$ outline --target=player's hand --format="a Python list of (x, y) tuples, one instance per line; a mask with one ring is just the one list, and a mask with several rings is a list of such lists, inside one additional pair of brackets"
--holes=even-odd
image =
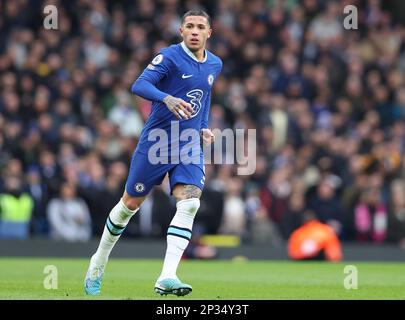
[(210, 129), (202, 129), (201, 132), (202, 137), (203, 141), (203, 143), (205, 146), (209, 146), (210, 144), (215, 142), (215, 137), (214, 135)]
[(179, 119), (188, 119), (190, 118), (193, 111), (193, 110), (190, 103), (188, 103), (182, 99), (181, 98), (177, 98), (170, 95), (167, 95), (163, 100), (163, 101), (171, 112)]

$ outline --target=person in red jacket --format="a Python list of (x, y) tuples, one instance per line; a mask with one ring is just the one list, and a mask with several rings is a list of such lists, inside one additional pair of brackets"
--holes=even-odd
[(332, 228), (326, 224), (322, 223), (317, 219), (312, 211), (306, 211), (304, 214), (304, 224), (292, 233), (288, 241), (288, 254), (291, 259), (296, 260), (317, 260), (340, 261), (343, 256), (339, 239)]

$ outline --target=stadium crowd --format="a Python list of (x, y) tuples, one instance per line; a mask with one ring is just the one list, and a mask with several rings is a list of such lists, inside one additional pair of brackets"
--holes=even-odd
[[(189, 1), (169, 0), (121, 0), (117, 1), (95, 0), (57, 1), (0, 0), (0, 238), (38, 236), (74, 241), (85, 241), (102, 232), (107, 214), (121, 196), (133, 150), (150, 110), (150, 102), (130, 94), (131, 85), (160, 48), (180, 41), (178, 30), (182, 13), (192, 8), (204, 8), (212, 17), (213, 37), (209, 38), (208, 48), (223, 60), (223, 72), (215, 84), (210, 115), (210, 129), (257, 129), (256, 171), (250, 175), (237, 175), (237, 165), (206, 165), (206, 184), (194, 229), (195, 234), (234, 234), (251, 243), (278, 244), (302, 224), (303, 214), (310, 209), (321, 221), (330, 225), (343, 241), (392, 242), (405, 248), (405, 27), (382, 7), (380, 1), (254, 0)], [(174, 199), (169, 197), (168, 182), (155, 189), (128, 227), (124, 237), (162, 237), (175, 211)], [(358, 30), (346, 30), (343, 26), (343, 7), (348, 4), (358, 5)], [(58, 30), (46, 30), (43, 26), (43, 6), (54, 3), (58, 10)]]

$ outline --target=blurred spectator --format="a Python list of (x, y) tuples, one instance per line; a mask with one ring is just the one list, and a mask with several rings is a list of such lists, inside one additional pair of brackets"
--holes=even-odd
[(193, 230), (193, 234), (217, 234), (220, 227), (223, 216), (224, 208), (225, 196), (223, 192), (215, 190), (208, 185), (209, 181), (205, 180), (206, 187), (201, 197), (200, 202), (200, 206), (198, 214), (195, 219)]
[(92, 232), (93, 236), (101, 236), (106, 222), (108, 212), (114, 207), (121, 197), (122, 193), (121, 186), (122, 188), (122, 182), (115, 176), (111, 174), (107, 176), (105, 184), (99, 188), (89, 187), (80, 188), (80, 191), (89, 208), (92, 224)]
[(325, 12), (319, 15), (314, 19), (310, 25), (310, 34), (314, 40), (320, 45), (325, 46), (329, 46), (330, 44), (334, 44), (339, 43), (340, 37), (342, 36), (343, 30), (341, 22), (339, 20), (339, 15), (343, 12), (339, 10), (339, 6), (338, 2), (331, 1), (327, 3)]
[(359, 203), (357, 205), (354, 210), (356, 237), (358, 241), (370, 241), (381, 242), (385, 240), (387, 229), (387, 211), (382, 199), (381, 192), (378, 188), (372, 187), (367, 187), (360, 195)]
[(248, 238), (251, 243), (276, 247), (281, 244), (281, 237), (277, 228), (277, 226), (268, 216), (266, 208), (262, 204), (260, 200), (259, 193), (257, 190), (253, 189), (248, 193), (246, 201), (246, 209), (248, 217), (248, 229), (249, 233)]
[[(152, 214), (150, 218), (151, 230), (153, 236), (165, 237), (169, 226), (172, 219), (176, 211), (176, 202), (174, 198), (170, 197), (170, 193), (169, 182), (167, 175), (161, 185), (154, 188), (152, 192), (151, 198), (152, 206)], [(147, 217), (139, 217), (139, 219), (143, 219)]]
[(287, 211), (284, 214), (281, 221), (281, 227), (282, 235), (284, 239), (288, 239), (293, 232), (300, 227), (303, 223), (304, 214), (305, 208), (305, 199), (303, 193), (297, 192), (292, 194), (289, 200), (288, 207)]
[(5, 177), (5, 182), (4, 191), (0, 193), (0, 238), (28, 239), (29, 235), (29, 230), (34, 204), (32, 197), (27, 193), (23, 191), (23, 186), (21, 177), (9, 175)]
[(43, 236), (48, 236), (49, 228), (48, 221), (46, 215), (46, 207), (49, 200), (47, 186), (43, 183), (39, 168), (36, 166), (32, 166), (28, 168), (27, 177), (27, 191), (33, 199), (33, 213), (31, 221), (31, 230), (34, 235)]
[(90, 239), (92, 234), (91, 231), (91, 217), (87, 206), (83, 199), (82, 199), (76, 195), (76, 187), (68, 183), (62, 183), (60, 190), (60, 196), (51, 200), (50, 201), (47, 208), (47, 215), (50, 225), (50, 237), (55, 240), (76, 241), (86, 241)]
[(223, 214), (222, 220), (221, 224), (219, 228), (220, 233), (237, 235), (241, 237), (245, 236), (246, 228), (246, 221), (247, 219), (245, 211), (245, 205), (241, 195), (242, 187), (242, 181), (238, 178), (233, 178), (228, 181), (227, 190), (227, 195), (225, 198)]
[(272, 99), (272, 101), (269, 112), (266, 116), (272, 131), (272, 140), (270, 148), (270, 152), (276, 152), (280, 150), (284, 145), (287, 141), (289, 130), (291, 130), (291, 125), (289, 116), (285, 109), (285, 99), (280, 95), (275, 95)]
[(279, 169), (274, 169), (270, 176), (266, 185), (262, 189), (260, 193), (260, 198), (264, 208), (265, 208), (267, 217), (274, 223), (278, 225), (280, 223), (283, 216), (287, 208), (287, 202), (292, 190), (291, 185), (289, 178), (290, 173), (288, 168), (281, 168)]
[(60, 180), (59, 176), (60, 170), (56, 160), (56, 155), (50, 150), (44, 150), (40, 152), (38, 160), (42, 178), (48, 190), (49, 196), (52, 197), (58, 194), (58, 191)]
[(341, 235), (343, 226), (344, 214), (342, 206), (336, 193), (336, 186), (332, 180), (331, 175), (322, 179), (319, 183), (314, 194), (309, 196), (308, 203), (308, 208), (312, 210), (321, 223), (327, 224), (332, 227), (337, 235)]
[(398, 244), (402, 249), (405, 249), (405, 181), (397, 179), (399, 180), (394, 180), (391, 184), (391, 190), (392, 194), (389, 208), (388, 225), (387, 235), (388, 241)]
[(109, 120), (120, 128), (120, 133), (124, 136), (135, 137), (139, 137), (143, 126), (143, 122), (139, 115), (130, 103), (130, 97), (128, 93), (124, 92), (120, 92), (118, 95), (118, 100), (116, 104), (112, 109), (109, 114)]
[(106, 66), (108, 62), (108, 57), (110, 50), (109, 46), (103, 41), (103, 36), (101, 32), (96, 29), (93, 29), (88, 38), (84, 43), (84, 51), (86, 58), (90, 63), (94, 64), (96, 68), (101, 68)]

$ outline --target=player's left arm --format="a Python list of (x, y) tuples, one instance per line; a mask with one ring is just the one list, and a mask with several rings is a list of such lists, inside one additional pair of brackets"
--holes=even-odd
[[(215, 142), (215, 136), (212, 132), (208, 127), (209, 119), (209, 115), (211, 103), (211, 91), (208, 96), (204, 111), (204, 113), (201, 124), (201, 130), (200, 130), (202, 138), (204, 145), (208, 146), (210, 144)], [(217, 73), (217, 77), (219, 75), (222, 69), (222, 62), (223, 61), (219, 60), (219, 69)]]
[(204, 109), (204, 114), (202, 119), (201, 128), (201, 135), (204, 145), (209, 146), (210, 144), (215, 142), (215, 137), (211, 130), (208, 127), (208, 123), (209, 115), (211, 100), (211, 94), (207, 97), (207, 102)]

